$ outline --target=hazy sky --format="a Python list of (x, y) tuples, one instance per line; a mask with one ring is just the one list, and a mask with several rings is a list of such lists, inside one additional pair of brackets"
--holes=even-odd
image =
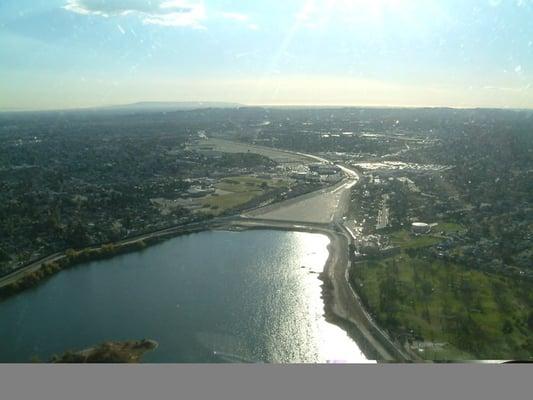
[(0, 109), (37, 109), (66, 108), (148, 101), (227, 101), (255, 104), (388, 105), (515, 107), (533, 108), (533, 0), (480, 0), (442, 1), (420, 0), (252, 0), (248, 1), (182, 0), (0, 0)]

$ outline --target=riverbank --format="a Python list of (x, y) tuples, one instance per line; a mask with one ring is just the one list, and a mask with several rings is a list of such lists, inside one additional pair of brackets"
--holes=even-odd
[(351, 263), (349, 255), (349, 239), (340, 228), (336, 229), (329, 225), (317, 224), (304, 224), (282, 221), (257, 220), (251, 219), (241, 219), (232, 222), (231, 226), (240, 230), (249, 229), (269, 229), (295, 231), (323, 234), (329, 238), (328, 252), (329, 254), (323, 271), (318, 277), (323, 283), (322, 297), (324, 302), (324, 314), (327, 321), (343, 328), (359, 346), (367, 358), (387, 362), (405, 362), (415, 359), (396, 344), (392, 342), (388, 335), (377, 326), (365, 309), (355, 291), (347, 278)]
[(179, 363), (260, 362), (284, 363), (369, 362), (345, 331), (324, 318), (321, 281), (317, 279), (328, 258), (328, 239), (324, 234), (271, 229), (252, 229), (243, 231), (211, 230), (172, 238), (140, 251), (83, 264), (62, 272), (33, 289), (0, 303), (0, 312), (4, 321), (0, 326), (0, 337), (5, 348), (0, 353), (1, 362), (26, 362), (33, 359), (49, 360), (53, 354), (61, 354), (66, 350), (81, 350), (103, 342), (146, 337), (156, 339), (161, 347), (143, 357), (143, 363)]
[(0, 297), (10, 296), (35, 286), (45, 279), (62, 270), (84, 262), (111, 257), (129, 252), (142, 250), (148, 246), (173, 237), (209, 230), (275, 230), (296, 231), (323, 234), (329, 238), (328, 257), (323, 272), (318, 276), (322, 283), (322, 295), (326, 320), (341, 327), (355, 340), (367, 358), (382, 361), (406, 361), (410, 358), (396, 347), (384, 333), (377, 328), (360, 302), (346, 277), (350, 265), (349, 250), (349, 239), (338, 225), (252, 219), (235, 217), (209, 221), (208, 223), (170, 228), (125, 241), (77, 251), (70, 250), (56, 255), (28, 271), (14, 282), (0, 286)]
[(327, 236), (331, 239), (328, 248), (330, 255), (325, 266), (324, 273), (319, 276), (323, 282), (323, 290), (325, 312), (325, 316), (328, 321), (342, 327), (357, 342), (364, 353), (368, 358), (386, 362), (406, 362), (412, 360), (411, 356), (405, 353), (399, 346), (392, 342), (388, 335), (377, 326), (365, 309), (355, 291), (347, 278), (348, 271), (351, 264), (349, 257), (349, 240), (346, 236), (336, 233), (332, 233)]
[(207, 230), (226, 219), (222, 219), (165, 228), (159, 231), (148, 233), (116, 242), (79, 249), (68, 249), (62, 252), (55, 253), (28, 265), (0, 278), (0, 300), (35, 286), (45, 279), (64, 269), (69, 268), (81, 263), (109, 258), (117, 255), (135, 251), (140, 251), (148, 246), (173, 237)]
[[(357, 343), (361, 343), (364, 354), (373, 359), (389, 361), (404, 361), (410, 359), (375, 324), (360, 302), (358, 297), (347, 278), (350, 265), (350, 240), (339, 223), (349, 199), (349, 190), (357, 181), (357, 172), (343, 166), (339, 166), (350, 178), (332, 186), (297, 198), (273, 205), (266, 210), (279, 210), (292, 207), (291, 212), (285, 212), (270, 219), (268, 215), (250, 211), (256, 218), (230, 217), (222, 217), (203, 222), (167, 228), (110, 244), (102, 245), (80, 250), (70, 250), (54, 254), (22, 268), (0, 279), (0, 298), (12, 295), (34, 286), (41, 281), (63, 269), (80, 263), (140, 250), (148, 245), (176, 236), (209, 230), (270, 229), (307, 232), (324, 234), (330, 239), (329, 254), (324, 270), (320, 277), (323, 283), (322, 293), (326, 318), (331, 322), (340, 326), (354, 338)], [(299, 153), (297, 154), (323, 163), (328, 161), (316, 156)], [(316, 218), (329, 210), (327, 217)], [(293, 210), (305, 210), (299, 214)]]

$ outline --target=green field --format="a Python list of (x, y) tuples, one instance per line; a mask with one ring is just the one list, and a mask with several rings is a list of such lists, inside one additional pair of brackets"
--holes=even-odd
[(227, 210), (240, 206), (265, 193), (269, 190), (287, 187), (287, 182), (281, 179), (264, 179), (251, 176), (236, 176), (222, 179), (216, 186), (216, 188), (228, 193), (218, 195), (210, 196), (202, 200), (203, 207), (215, 216)]
[(396, 246), (399, 246), (404, 249), (411, 248), (417, 248), (430, 246), (437, 243), (443, 239), (432, 236), (426, 235), (413, 236), (408, 230), (403, 230), (394, 232), (390, 235), (391, 243)]
[(390, 238), (393, 245), (399, 246), (403, 249), (412, 248), (418, 248), (427, 247), (438, 243), (444, 239), (447, 235), (454, 234), (459, 234), (464, 232), (465, 228), (461, 225), (455, 223), (441, 222), (437, 226), (433, 227), (431, 232), (429, 234), (416, 236), (412, 234), (407, 229), (397, 231), (390, 234)]
[(431, 229), (435, 233), (433, 234), (440, 235), (442, 231), (446, 234), (452, 234), (456, 233), (460, 234), (465, 232), (466, 228), (460, 224), (448, 222), (441, 222), (436, 226)]
[[(402, 343), (408, 342), (411, 348), (423, 358), (439, 360), (492, 359), (532, 359), (533, 353), (533, 285), (529, 282), (472, 269), (445, 261), (416, 256), (406, 250), (430, 245), (442, 240), (434, 236), (411, 237), (405, 230), (391, 234), (393, 242), (403, 248), (401, 253), (393, 257), (366, 261), (356, 264), (352, 271), (352, 282), (359, 292), (364, 303), (375, 316), (378, 322)], [(463, 228), (454, 224), (442, 224), (434, 231), (454, 232)]]

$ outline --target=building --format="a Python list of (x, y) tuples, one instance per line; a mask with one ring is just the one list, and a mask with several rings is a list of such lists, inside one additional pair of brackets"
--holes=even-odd
[(315, 172), (319, 174), (320, 175), (332, 175), (336, 174), (340, 172), (340, 168), (337, 165), (318, 163), (313, 164), (309, 165), (309, 169), (313, 172)]
[(414, 234), (426, 234), (430, 232), (431, 231), (431, 227), (429, 224), (422, 222), (413, 222), (411, 226), (411, 229)]
[(203, 197), (214, 193), (215, 189), (211, 187), (205, 188), (205, 189), (201, 187), (197, 186), (193, 186), (187, 190), (187, 193), (189, 197)]
[(342, 178), (343, 177), (339, 174), (335, 174), (333, 175), (326, 175), (323, 180), (327, 183), (335, 183), (339, 182)]
[(294, 179), (301, 180), (305, 179), (307, 175), (306, 172), (292, 172), (290, 175), (290, 177)]
[(306, 181), (310, 182), (314, 182), (319, 183), (320, 181), (320, 175), (311, 173), (307, 173), (309, 174), (306, 174)]

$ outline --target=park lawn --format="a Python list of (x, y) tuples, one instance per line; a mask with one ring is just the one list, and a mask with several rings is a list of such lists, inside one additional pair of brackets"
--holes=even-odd
[(251, 191), (262, 190), (262, 185), (265, 184), (267, 188), (276, 188), (287, 187), (287, 182), (282, 179), (267, 179), (259, 178), (251, 176), (236, 176), (222, 179), (216, 186), (217, 188), (225, 191), (236, 192), (246, 192)]
[[(531, 344), (533, 333), (526, 325), (530, 310), (528, 306), (532, 302), (531, 285), (508, 278), (474, 270), (468, 270), (461, 266), (438, 260), (429, 261), (402, 253), (398, 256), (377, 260), (368, 260), (357, 264), (354, 268), (352, 281), (363, 299), (380, 324), (395, 336), (411, 336), (414, 342), (413, 347), (420, 343), (424, 344), (422, 351), (416, 350), (423, 358), (444, 360), (479, 359), (527, 359), (533, 356)], [(505, 324), (510, 325), (505, 332)]]
[(235, 208), (248, 202), (257, 196), (261, 195), (264, 191), (259, 191), (255, 191), (239, 192), (230, 193), (222, 195), (216, 196), (210, 196), (202, 200), (202, 204), (206, 210), (215, 215), (217, 215), (229, 209)]
[(390, 234), (390, 238), (393, 245), (399, 246), (403, 249), (412, 248), (419, 248), (431, 246), (442, 241), (445, 236), (452, 234), (460, 234), (465, 232), (466, 228), (460, 224), (449, 222), (439, 222), (437, 226), (432, 227), (431, 233), (415, 236), (406, 229), (396, 231)]
[(432, 228), (432, 232), (433, 231), (440, 234), (440, 232), (444, 232), (446, 234), (460, 234), (465, 233), (466, 229), (463, 225), (455, 223), (449, 222), (439, 222), (437, 226), (433, 227)]
[(411, 234), (408, 230), (398, 230), (400, 231), (393, 232), (390, 236), (392, 244), (396, 246), (400, 246), (402, 249), (411, 248), (416, 248), (427, 247), (438, 243), (443, 239), (433, 237), (429, 235), (423, 235), (415, 236)]
[(252, 176), (236, 176), (224, 178), (216, 184), (216, 188), (228, 193), (217, 195), (212, 195), (202, 199), (201, 203), (206, 211), (215, 215), (219, 215), (225, 211), (245, 204), (255, 198), (262, 195), (270, 189), (287, 187), (288, 183), (282, 179), (265, 179)]

